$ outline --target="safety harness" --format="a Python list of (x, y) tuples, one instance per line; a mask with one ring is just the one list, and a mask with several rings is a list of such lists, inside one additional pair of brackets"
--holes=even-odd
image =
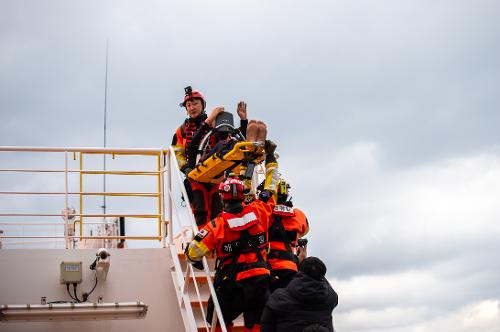
[[(236, 218), (241, 225), (234, 223), (231, 226), (231, 220), (224, 218), (230, 227), (230, 232), (240, 232), (239, 238), (235, 240), (222, 243), (222, 253), (225, 255), (217, 258), (216, 265), (216, 276), (214, 282), (214, 286), (218, 286), (224, 281), (236, 282), (238, 273), (257, 268), (264, 268), (269, 269), (269, 266), (261, 251), (268, 245), (267, 237), (265, 231), (255, 234), (250, 234), (248, 229), (259, 222), (256, 219), (252, 220), (245, 220), (246, 216), (251, 215), (255, 216), (252, 212), (244, 214), (241, 218)], [(255, 253), (258, 261), (250, 263), (243, 262), (237, 263), (242, 254), (253, 253)], [(253, 210), (246, 207), (247, 212)], [(223, 212), (223, 216), (227, 213)]]
[(185, 119), (184, 123), (180, 126), (180, 131), (181, 135), (185, 140), (185, 146), (189, 145), (190, 144), (195, 133), (198, 129), (201, 122), (205, 120), (208, 117), (205, 113), (201, 115), (199, 119), (198, 118), (194, 119), (189, 118)]
[(297, 231), (286, 231), (281, 220), (285, 217), (289, 217), (296, 216), (292, 208), (284, 205), (276, 205), (273, 211), (274, 220), (269, 230), (269, 242), (278, 242), (283, 243), (286, 249), (285, 251), (281, 250), (271, 249), (268, 255), (268, 259), (279, 259), (291, 261), (297, 263), (296, 257), (293, 252), (292, 248), (290, 244), (296, 241), (297, 237)]

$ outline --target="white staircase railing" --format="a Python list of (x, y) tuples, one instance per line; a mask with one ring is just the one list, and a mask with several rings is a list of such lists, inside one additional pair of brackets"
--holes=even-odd
[[(189, 243), (198, 231), (194, 216), (191, 209), (188, 196), (184, 186), (183, 176), (179, 169), (172, 147), (167, 155), (168, 159), (166, 164), (165, 171), (170, 170), (170, 174), (166, 193), (169, 200), (170, 212), (170, 227), (176, 226), (181, 230), (174, 239), (172, 230), (169, 231), (168, 242), (171, 252), (174, 264), (172, 274), (176, 288), (179, 305), (186, 329), (186, 331), (198, 331), (198, 328), (208, 331), (215, 331), (217, 320), (223, 332), (227, 331), (212, 281), (212, 276), (207, 259), (203, 257), (203, 267), (202, 276), (207, 285), (214, 304), (213, 320), (210, 328), (206, 321), (205, 301), (202, 297), (196, 274), (191, 264), (184, 259), (182, 264), (178, 254), (182, 254), (185, 244)], [(174, 204), (175, 198), (174, 185), (177, 192), (180, 191), (185, 203), (182, 211)], [(192, 303), (196, 303), (200, 310), (201, 318), (203, 322), (201, 327), (197, 322)], [(195, 295), (193, 294), (189, 284), (193, 286)]]
[[(9, 246), (17, 246), (18, 241), (25, 245), (29, 241), (49, 240), (63, 242), (66, 249), (76, 249), (75, 243), (87, 240), (111, 240), (115, 241), (136, 240), (160, 241), (162, 247), (170, 251), (173, 263), (172, 274), (179, 306), (184, 323), (187, 332), (192, 332), (200, 330), (214, 331), (218, 320), (223, 332), (227, 331), (213, 285), (209, 262), (203, 258), (203, 272), (195, 272), (190, 264), (186, 262), (182, 253), (182, 246), (192, 240), (192, 235), (198, 231), (178, 165), (172, 149), (140, 149), (32, 147), (0, 147), (0, 175), (10, 180), (11, 174), (20, 175), (23, 190), (0, 191), (1, 198), (10, 197), (32, 197), (36, 200), (46, 197), (56, 197), (56, 204), (62, 203), (55, 213), (52, 205), (34, 213), (0, 211), (0, 250), (2, 243)], [(157, 234), (152, 236), (118, 236), (83, 234), (83, 227), (92, 224), (89, 220), (103, 219), (124, 216), (140, 220), (153, 221), (157, 223)], [(146, 214), (128, 213), (130, 214), (88, 211), (83, 198), (91, 196), (110, 196), (126, 198), (135, 197), (148, 197), (156, 202), (153, 213)], [(105, 174), (121, 177), (127, 176), (155, 178), (154, 189), (150, 192), (132, 190), (127, 192), (103, 192), (89, 191), (83, 184), (89, 176), (101, 176)], [(111, 157), (122, 156), (122, 160), (131, 157), (153, 158), (153, 170), (121, 170), (99, 170), (99, 165), (89, 157), (107, 155)], [(54, 176), (63, 184), (64, 190), (52, 190), (34, 191), (29, 185), (28, 174), (48, 174)], [(55, 223), (58, 228), (52, 234), (33, 235), (34, 229), (24, 231), (24, 227), (44, 225), (40, 221), (49, 218), (53, 223), (55, 218), (71, 221)], [(210, 327), (206, 320), (206, 295), (211, 295), (214, 302), (214, 319)], [(20, 168), (13, 167), (11, 161), (18, 161), (10, 154), (17, 154), (21, 156), (19, 160), (26, 167)], [(25, 159), (26, 154), (34, 154), (37, 161), (44, 161), (35, 168), (32, 162)], [(69, 216), (68, 211), (72, 211), (70, 202), (79, 201), (79, 208)], [(12, 230), (19, 226), (21, 230), (9, 234), (3, 232), (5, 226)], [(31, 224), (27, 218), (37, 218), (37, 222)], [(181, 194), (185, 202), (182, 207), (179, 203)], [(4, 204), (3, 208), (11, 208), (14, 204)], [(178, 233), (174, 239), (174, 224)], [(7, 217), (15, 221), (4, 222)], [(198, 311), (201, 319), (196, 319)], [(134, 181), (122, 181), (127, 184)], [(71, 225), (71, 233), (67, 230)], [(63, 207), (63, 212), (57, 212)]]

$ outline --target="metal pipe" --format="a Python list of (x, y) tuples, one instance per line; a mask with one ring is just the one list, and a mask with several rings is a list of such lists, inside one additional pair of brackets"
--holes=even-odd
[[(83, 191), (83, 173), (80, 172), (79, 176), (80, 181), (79, 186), (80, 193), (84, 192)], [(79, 196), (80, 209), (80, 213), (83, 213), (83, 196), (81, 193)], [(83, 169), (83, 153), (81, 152), (79, 153), (80, 157), (80, 161), (79, 166), (80, 164), (80, 171)], [(80, 229), (80, 241), (82, 240), (83, 232), (82, 226)], [(83, 224), (83, 219), (80, 215), (80, 220)]]
[[(157, 176), (159, 172), (155, 171), (108, 171), (86, 170), (67, 170), (68, 173), (72, 173), (95, 174), (102, 174), (125, 175), (144, 175)], [(0, 172), (19, 172), (42, 173), (62, 173), (67, 171), (65, 170), (48, 170), (26, 169), (0, 169)]]
[(67, 173), (68, 167), (68, 155), (67, 157), (68, 152), (66, 150), (65, 152), (65, 182), (65, 206), (64, 211), (65, 217), (64, 215), (65, 227), (66, 245), (66, 249), (69, 249), (71, 240), (68, 238), (69, 234), (68, 215), (68, 207), (69, 209), (68, 200), (68, 171)]
[[(0, 225), (9, 226), (13, 226), (11, 225), (18, 226), (24, 225), (31, 226), (36, 226), (40, 225), (47, 226), (63, 226), (63, 224), (59, 222), (14, 222), (6, 221), (4, 222), (0, 222)], [(102, 225), (105, 223), (99, 222), (86, 222), (85, 225)], [(81, 223), (79, 222), (81, 221), (77, 220), (72, 223)]]
[(114, 193), (92, 192), (8, 192), (2, 191), (0, 194), (3, 195), (39, 195), (73, 195), (96, 196), (104, 196), (102, 195), (111, 196), (124, 196), (145, 197), (157, 197), (160, 195), (155, 192), (142, 192), (120, 193), (118, 192)]
[(166, 151), (165, 149), (159, 148), (106, 148), (72, 147), (48, 147), (16, 146), (0, 146), (0, 152), (66, 152), (64, 151), (73, 152), (92, 153), (99, 154), (103, 153), (110, 154), (125, 154), (148, 155), (156, 155), (160, 153), (160, 151)]
[[(159, 215), (155, 214), (105, 214), (107, 215), (101, 214), (75, 214), (75, 216), (78, 216), (82, 218), (85, 217), (118, 217), (122, 216), (136, 218), (158, 218)], [(0, 217), (11, 216), (16, 217), (27, 216), (50, 217), (62, 217), (66, 215), (62, 214), (9, 214), (1, 213)]]
[[(157, 236), (83, 236), (82, 239), (99, 239), (120, 240), (122, 239), (127, 240), (158, 240), (161, 238)], [(66, 236), (37, 236), (33, 235), (27, 236), (19, 236), (3, 235), (5, 236), (0, 236), (0, 238), (9, 238), (26, 239), (30, 238), (39, 239), (66, 239)], [(70, 239), (75, 239), (80, 238), (80, 236), (69, 236)]]
[(163, 170), (165, 169), (165, 157), (163, 151), (160, 155), (160, 162), (159, 177), (160, 189), (159, 194), (160, 192), (159, 200), (161, 205), (162, 223), (162, 247), (165, 248), (167, 243), (167, 223), (171, 221), (167, 221), (165, 214), (165, 198), (164, 194), (165, 186), (165, 179)]
[[(158, 234), (161, 238), (162, 234), (162, 213), (161, 194), (161, 178), (159, 173), (158, 175), (157, 181), (158, 187), (158, 195), (157, 193), (158, 201), (158, 215), (159, 213), (158, 222)], [(159, 172), (161, 168), (161, 162), (160, 155), (158, 155), (157, 158), (157, 168)]]

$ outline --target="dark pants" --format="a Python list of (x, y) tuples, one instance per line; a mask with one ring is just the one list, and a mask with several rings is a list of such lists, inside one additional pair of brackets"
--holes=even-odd
[(194, 216), (197, 224), (199, 228), (203, 227), (207, 222), (216, 217), (222, 210), (222, 202), (218, 190), (218, 186), (213, 184), (196, 182), (197, 181), (189, 181), (192, 193), (190, 199)]
[[(225, 322), (229, 326), (242, 312), (246, 329), (251, 329), (256, 324), (260, 324), (260, 319), (266, 302), (269, 296), (269, 276), (255, 276), (257, 277), (246, 278), (235, 283), (231, 282), (221, 283), (221, 285), (216, 285), (216, 290), (217, 296)], [(207, 321), (211, 323), (213, 311), (213, 303), (210, 297), (209, 304), (209, 308), (207, 314)]]

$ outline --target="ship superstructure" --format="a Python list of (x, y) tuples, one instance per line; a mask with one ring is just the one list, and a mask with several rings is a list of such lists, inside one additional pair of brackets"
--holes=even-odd
[[(186, 331), (211, 330), (205, 319), (208, 296), (214, 293), (212, 282), (214, 261), (203, 259), (204, 271), (198, 271), (184, 261), (183, 245), (192, 239), (193, 234), (197, 229), (177, 163), (171, 149), (53, 148), (17, 147), (0, 147), (1, 204), (0, 209), (0, 298), (1, 312), (0, 331), (125, 331)], [(108, 168), (100, 171), (99, 163), (103, 155), (107, 156)], [(99, 190), (103, 175), (107, 177), (107, 191)], [(213, 324), (221, 315), (216, 303)], [(103, 196), (108, 200), (104, 208), (100, 203)], [(233, 330), (237, 330), (242, 321), (238, 319)]]

